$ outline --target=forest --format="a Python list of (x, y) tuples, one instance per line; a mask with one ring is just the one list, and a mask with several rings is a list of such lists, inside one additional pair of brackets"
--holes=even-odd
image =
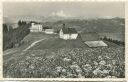
[(29, 31), (30, 23), (26, 23), (25, 21), (19, 21), (18, 23), (18, 27), (15, 29), (14, 29), (10, 26), (6, 25), (8, 24), (3, 24), (3, 50), (5, 50), (16, 47), (17, 46), (21, 45), (22, 41), (25, 36), (29, 34)]

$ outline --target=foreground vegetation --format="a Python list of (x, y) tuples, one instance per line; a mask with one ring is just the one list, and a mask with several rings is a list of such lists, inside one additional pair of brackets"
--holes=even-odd
[(111, 78), (116, 77), (120, 78), (124, 78), (125, 70), (124, 72), (125, 67), (124, 60), (124, 48), (119, 47), (115, 48), (111, 47), (104, 47), (100, 48), (77, 48), (61, 48), (55, 51), (49, 50), (50, 49), (38, 50), (28, 50), (27, 52), (21, 53), (23, 54), (17, 57), (16, 55), (12, 60), (11, 60), (7, 62), (4, 62), (4, 68), (3, 66), (4, 72), (3, 71), (4, 77), (23, 78), (33, 78), (31, 77), (38, 78), (55, 78), (59, 77), (64, 78), (103, 78), (107, 77)]

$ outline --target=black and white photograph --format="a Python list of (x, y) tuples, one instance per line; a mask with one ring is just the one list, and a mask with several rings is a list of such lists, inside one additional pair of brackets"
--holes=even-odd
[[(125, 78), (125, 2), (81, 2), (83, 1), (77, 2), (55, 2), (57, 1), (51, 2), (45, 2), (41, 1), (39, 2), (35, 1), (31, 2), (6, 2), (8, 1), (2, 3), (3, 7), (3, 39), (3, 78)], [(45, 82), (44, 80), (39, 82)], [(37, 82), (39, 81), (34, 81)]]

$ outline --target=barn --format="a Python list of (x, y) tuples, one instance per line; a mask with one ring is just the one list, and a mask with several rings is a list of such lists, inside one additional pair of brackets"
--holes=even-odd
[(67, 40), (70, 39), (76, 39), (78, 35), (78, 34), (75, 28), (68, 28), (64, 27), (60, 30), (59, 34), (60, 38)]

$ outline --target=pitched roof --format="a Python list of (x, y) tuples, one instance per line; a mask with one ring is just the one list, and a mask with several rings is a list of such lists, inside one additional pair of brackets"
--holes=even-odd
[(88, 41), (84, 42), (86, 44), (90, 47), (97, 47), (108, 46), (107, 44), (102, 41)]
[(99, 40), (99, 35), (96, 33), (88, 32), (90, 33), (82, 33), (80, 34), (82, 39), (82, 41), (95, 41)]
[(66, 34), (76, 34), (77, 32), (75, 28), (62, 28), (63, 33)]
[(44, 26), (43, 29), (53, 29), (47, 26)]

